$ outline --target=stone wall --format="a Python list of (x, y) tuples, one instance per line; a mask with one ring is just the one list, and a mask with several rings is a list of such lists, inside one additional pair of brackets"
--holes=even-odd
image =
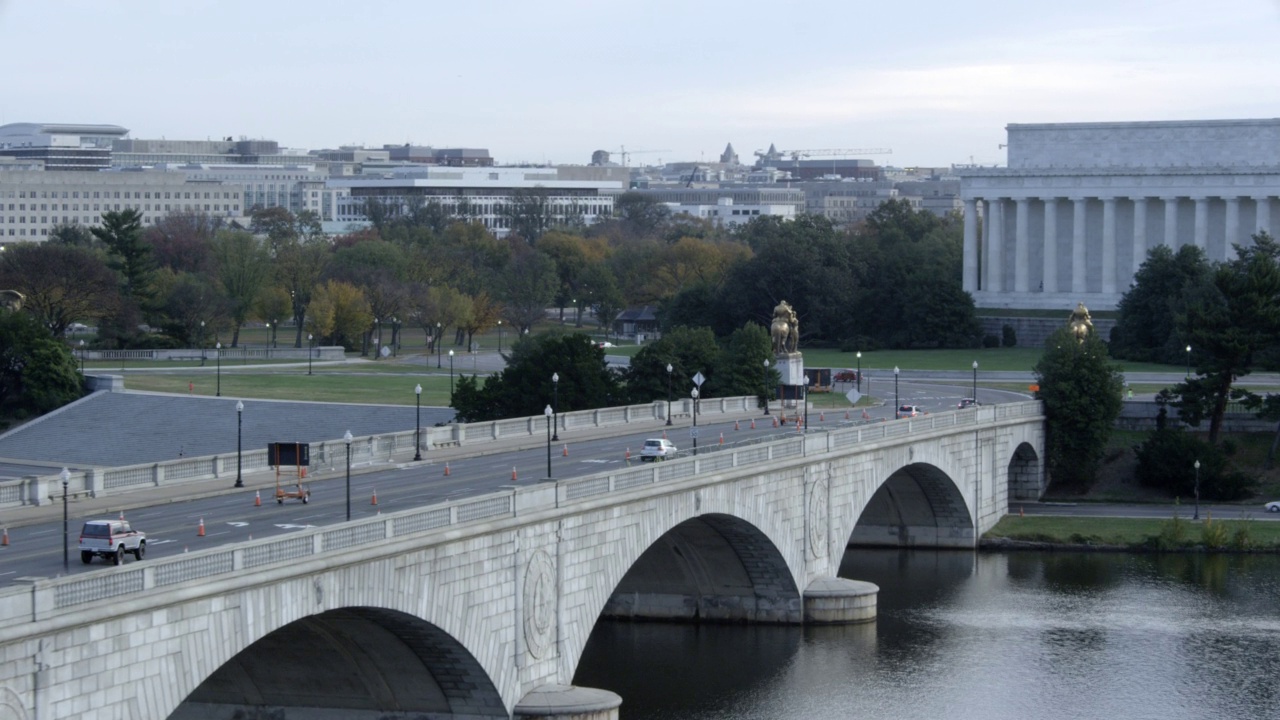
[[(1062, 319), (1048, 318), (1006, 317), (981, 317), (983, 335), (993, 335), (998, 338), (1003, 338), (1003, 325), (1008, 324), (1014, 328), (1018, 347), (1043, 348), (1046, 340), (1053, 332), (1066, 325), (1066, 319), (1070, 312), (1064, 312)], [(1094, 330), (1103, 341), (1110, 341), (1110, 334), (1117, 322), (1113, 319), (1104, 319), (1092, 318)]]

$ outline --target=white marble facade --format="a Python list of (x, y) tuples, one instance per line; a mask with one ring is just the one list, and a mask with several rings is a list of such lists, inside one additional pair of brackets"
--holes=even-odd
[(1234, 245), (1249, 245), (1254, 233), (1280, 230), (1280, 119), (1249, 120), (1008, 125), (1008, 168), (970, 168), (959, 171), (965, 212), (963, 282), (980, 308), (1071, 308), (1079, 301), (1096, 310), (1114, 309), (1151, 248), (1163, 244), (1175, 249), (1190, 243), (1203, 248), (1211, 261), (1234, 258)]

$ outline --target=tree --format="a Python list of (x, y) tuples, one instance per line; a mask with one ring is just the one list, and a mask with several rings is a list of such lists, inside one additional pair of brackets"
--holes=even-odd
[(203, 212), (191, 210), (181, 210), (166, 214), (144, 232), (145, 239), (152, 247), (158, 266), (170, 268), (178, 272), (192, 272), (212, 275), (214, 263), (210, 243), (223, 224), (223, 220)]
[(0, 310), (0, 415), (14, 415), (23, 416), (29, 413), (45, 413), (76, 399), (82, 394), (80, 377), (75, 359), (67, 345), (59, 341), (30, 314), (24, 311), (12, 312)]
[(116, 276), (97, 254), (79, 245), (40, 243), (19, 243), (0, 253), (0, 287), (17, 290), (25, 295), (24, 309), (29, 312), (56, 337), (60, 337), (72, 322), (96, 319), (110, 315), (119, 303), (119, 286)]
[(499, 207), (499, 216), (503, 218), (511, 233), (519, 236), (532, 245), (536, 245), (542, 236), (555, 222), (549, 201), (550, 191), (542, 187), (516, 189), (512, 194), (510, 200)]
[(1110, 347), (1115, 357), (1137, 361), (1179, 364), (1186, 358), (1184, 348), (1187, 338), (1185, 328), (1179, 325), (1179, 314), (1185, 311), (1185, 298), (1210, 284), (1212, 269), (1202, 249), (1194, 245), (1184, 245), (1175, 252), (1165, 245), (1153, 247), (1135, 275), (1133, 284), (1120, 300), (1116, 325), (1112, 332)]
[(66, 224), (60, 223), (51, 228), (44, 244), (65, 245), (79, 247), (87, 249), (94, 249), (101, 246), (101, 242), (93, 235), (88, 226), (76, 224)]
[[(667, 398), (669, 383), (675, 398), (687, 397), (693, 387), (692, 377), (701, 372), (708, 380), (708, 391), (715, 386), (711, 380), (715, 375), (720, 353), (715, 336), (709, 327), (690, 328), (681, 326), (664, 333), (662, 338), (646, 345), (636, 353), (624, 374), (627, 395), (632, 403), (644, 403)], [(669, 363), (672, 367), (671, 374), (665, 369)]]
[(625, 232), (634, 237), (656, 237), (671, 215), (670, 208), (652, 196), (637, 192), (626, 192), (615, 199), (614, 212), (622, 224)]
[(1265, 232), (1253, 236), (1254, 244), (1247, 247), (1236, 246), (1237, 258), (1214, 266), (1209, 287), (1187, 299), (1185, 314), (1179, 319), (1188, 332), (1189, 343), (1194, 350), (1196, 377), (1176, 386), (1172, 392), (1183, 420), (1194, 426), (1207, 416), (1210, 422), (1208, 441), (1217, 444), (1228, 401), (1247, 397), (1253, 403), (1257, 395), (1234, 387), (1235, 381), (1251, 372), (1257, 355), (1276, 345), (1280, 332), (1280, 245)]
[(313, 334), (320, 333), (320, 337), (328, 337), (334, 343), (350, 348), (354, 347), (356, 339), (361, 337), (373, 321), (373, 314), (366, 299), (360, 289), (349, 283), (331, 280), (315, 288), (308, 314), (315, 311), (316, 317), (311, 326)]
[(546, 309), (554, 299), (557, 281), (554, 261), (544, 253), (527, 250), (513, 254), (500, 276), (501, 280), (497, 293), (504, 305), (504, 315), (516, 330), (526, 330), (543, 317)]
[(764, 402), (767, 392), (764, 361), (771, 358), (772, 342), (769, 330), (756, 323), (748, 322), (731, 334), (718, 355), (711, 378), (705, 386), (708, 395), (723, 397), (758, 395)]
[(306, 309), (311, 299), (311, 294), (323, 275), (329, 257), (327, 243), (322, 239), (301, 240), (292, 239), (280, 242), (275, 248), (273, 268), (276, 284), (283, 288), (289, 297), (289, 313), (294, 321), (296, 329), (295, 347), (302, 347), (302, 334)]
[(1036, 397), (1044, 403), (1046, 418), (1046, 464), (1053, 482), (1084, 491), (1093, 480), (1115, 421), (1122, 406), (1123, 379), (1119, 368), (1109, 357), (1105, 344), (1091, 331), (1080, 343), (1065, 325), (1049, 336), (1044, 353), (1034, 369), (1038, 383)]
[(207, 276), (190, 273), (175, 273), (167, 269), (161, 271), (167, 289), (160, 308), (162, 314), (161, 325), (166, 334), (187, 346), (195, 346), (207, 343), (210, 331), (216, 339), (218, 331), (229, 324), (231, 316), (230, 303)]
[(151, 283), (156, 267), (151, 246), (144, 241), (142, 235), (142, 214), (136, 210), (127, 209), (122, 211), (110, 211), (103, 213), (101, 226), (90, 228), (93, 235), (105, 245), (109, 254), (109, 266), (120, 274), (122, 281), (122, 290), (125, 295), (136, 300), (142, 305), (155, 294)]
[(212, 239), (212, 254), (216, 262), (216, 277), (228, 301), (227, 310), (234, 325), (231, 346), (237, 347), (241, 328), (248, 318), (255, 302), (265, 286), (270, 274), (269, 258), (266, 247), (252, 234), (244, 231), (221, 231)]

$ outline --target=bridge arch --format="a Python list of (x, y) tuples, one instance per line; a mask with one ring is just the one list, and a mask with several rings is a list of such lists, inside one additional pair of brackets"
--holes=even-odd
[(174, 720), (216, 717), (255, 717), (313, 708), (340, 711), (348, 718), (382, 718), (390, 714), (500, 718), (508, 718), (499, 692), (477, 660), (461, 643), (433, 624), (399, 611), (369, 607), (344, 607), (301, 618), (268, 633), (224, 663), (191, 692), (169, 717)]
[(1008, 476), (1008, 497), (1010, 501), (1019, 500), (1038, 500), (1045, 492), (1042, 460), (1031, 442), (1025, 440), (1018, 443), (1010, 457), (1007, 470)]
[(973, 547), (975, 539), (975, 525), (969, 502), (952, 475), (937, 465), (929, 462), (909, 460), (891, 472), (875, 490), (856, 521), (849, 537), (849, 545), (876, 546), (896, 546)]

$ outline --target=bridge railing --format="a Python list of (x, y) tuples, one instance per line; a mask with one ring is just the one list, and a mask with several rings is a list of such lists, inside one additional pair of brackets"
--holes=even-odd
[(1041, 404), (1035, 401), (975, 408), (807, 434), (789, 433), (762, 442), (720, 447), (695, 455), (560, 481), (507, 489), (489, 494), (325, 527), (309, 529), (283, 537), (252, 541), (68, 577), (18, 579), (15, 585), (0, 593), (0, 631), (95, 603), (128, 594), (247, 571), (278, 563), (293, 562), (415, 534), (567, 506), (584, 499), (799, 456), (818, 455), (866, 443), (960, 427), (986, 425), (1041, 415)]
[[(98, 497), (140, 489), (235, 476), (238, 457), (241, 473), (264, 472), (275, 466), (264, 448), (240, 452), (179, 459), (110, 468), (95, 468), (70, 473), (67, 491), (73, 498), (84, 495)], [(435, 447), (454, 445), (468, 446), (506, 438), (539, 436), (546, 431), (546, 417), (539, 415), (522, 418), (422, 428), (416, 438), (414, 429), (359, 437), (351, 443), (352, 463), (392, 462), (397, 455), (413, 455), (415, 439), (420, 440), (424, 453)], [(637, 405), (560, 413), (557, 417), (559, 432), (586, 428), (615, 426), (666, 419), (667, 407), (666, 400)], [(44, 504), (60, 499), (62, 490), (59, 474), (47, 474), (0, 483), (0, 508)], [(311, 463), (316, 467), (333, 469), (345, 462), (346, 444), (341, 438), (311, 443)], [(750, 411), (756, 407), (755, 396), (702, 399), (698, 413), (710, 415)], [(672, 413), (690, 414), (692, 410), (692, 398), (672, 402)]]

